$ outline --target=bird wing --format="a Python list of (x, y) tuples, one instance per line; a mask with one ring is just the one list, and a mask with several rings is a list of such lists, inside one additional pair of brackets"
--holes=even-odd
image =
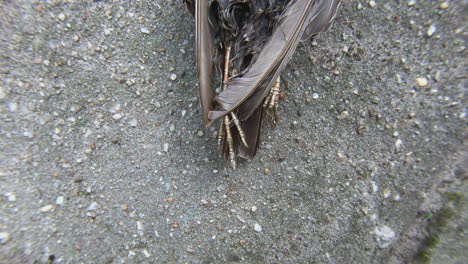
[[(212, 121), (228, 113), (236, 108), (254, 93), (264, 82), (269, 77), (268, 84), (261, 90), (269, 90), (280, 73), (284, 68), (292, 55), (306, 27), (316, 2), (312, 0), (298, 0), (296, 1), (291, 1), (286, 8), (279, 20), (279, 24), (268, 42), (266, 43), (257, 60), (243, 76), (234, 78), (230, 80), (226, 89), (215, 97), (215, 100), (219, 106), (218, 110), (209, 112), (208, 118)], [(262, 100), (256, 100), (256, 104), (259, 105)], [(249, 108), (251, 112), (255, 111), (256, 108)]]
[(304, 40), (314, 36), (320, 33), (328, 30), (332, 25), (337, 13), (338, 8), (340, 4), (341, 0), (323, 0), (319, 1), (316, 7), (316, 11), (312, 15), (307, 23), (308, 25), (303, 33), (302, 40)]
[(208, 19), (208, 15), (209, 9), (208, 0), (195, 0), (195, 13), (196, 35), (197, 62), (197, 66), (199, 81), (199, 98), (202, 110), (203, 123), (206, 127), (210, 125), (210, 121), (207, 114), (213, 109), (214, 88), (214, 65), (213, 61), (214, 45), (214, 40)]
[(194, 1), (197, 1), (195, 0), (184, 0), (184, 2), (188, 11), (193, 15), (191, 16), (194, 16), (195, 10), (195, 6)]
[(208, 116), (211, 121), (223, 116), (238, 107), (239, 108), (237, 114), (242, 121), (251, 116), (267, 95), (272, 86), (291, 58), (297, 46), (299, 41), (315, 35), (328, 29), (331, 26), (341, 0), (298, 0), (290, 2), (279, 20), (279, 24), (258, 57), (257, 61), (254, 63), (247, 73), (240, 77), (235, 78), (230, 81), (226, 90), (222, 92), (213, 99), (219, 104), (219, 109), (215, 111), (211, 111)]
[[(337, 10), (341, 0), (318, 0), (309, 13), (304, 31), (300, 35), (301, 40), (303, 40), (316, 35), (329, 29), (336, 15)], [(293, 54), (298, 43), (296, 42), (294, 47), (288, 50), (287, 50), (282, 62), (275, 70), (272, 75), (267, 77), (263, 85), (258, 89), (240, 105), (237, 113), (239, 118), (243, 120), (251, 116), (255, 110), (261, 104), (263, 100), (268, 94), (270, 90), (280, 73), (281, 73)]]

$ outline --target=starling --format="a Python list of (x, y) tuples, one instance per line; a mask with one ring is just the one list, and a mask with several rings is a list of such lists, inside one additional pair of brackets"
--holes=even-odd
[[(278, 119), (278, 106), (280, 83), (280, 75), (292, 56), (299, 42), (315, 36), (319, 33), (327, 30), (331, 26), (341, 0), (183, 0), (195, 19), (197, 63), (199, 82), (199, 98), (202, 109), (203, 123), (207, 128), (214, 120), (220, 120), (218, 139), (218, 148), (224, 158), (230, 160), (232, 168), (236, 169), (236, 157), (251, 158), (255, 156), (259, 145), (262, 120), (266, 117), (274, 127)], [(218, 95), (214, 92), (216, 86), (220, 87)]]

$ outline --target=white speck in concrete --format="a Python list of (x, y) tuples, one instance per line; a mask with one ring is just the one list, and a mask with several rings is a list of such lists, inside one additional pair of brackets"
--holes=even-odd
[(421, 87), (424, 87), (428, 85), (428, 81), (427, 79), (423, 77), (418, 77), (420, 78), (416, 78), (417, 85)]
[(62, 21), (64, 21), (66, 19), (66, 15), (62, 13), (58, 15), (58, 18)]
[(44, 206), (40, 208), (40, 212), (44, 212), (43, 213), (51, 211), (53, 209), (53, 205), (47, 205), (45, 206)]
[(92, 202), (87, 209), (89, 211), (94, 211), (96, 210), (98, 205), (97, 202)]
[(144, 27), (143, 27), (139, 30), (144, 34), (150, 34), (150, 32), (148, 28)]
[(10, 238), (10, 236), (8, 232), (0, 232), (0, 244), (4, 244), (8, 242)]
[(383, 226), (379, 226), (375, 228), (375, 231), (374, 231), (377, 237), (377, 240), (380, 248), (386, 248), (391, 245), (396, 235), (394, 231), (389, 226), (385, 225)]
[(8, 201), (11, 202), (15, 202), (16, 200), (16, 195), (10, 192), (6, 192), (8, 193), (5, 193), (5, 197), (6, 196)]
[(432, 24), (427, 31), (427, 36), (431, 37), (436, 31), (437, 30), (437, 26), (433, 24)]
[(18, 106), (16, 102), (12, 102), (8, 103), (8, 110), (11, 112), (15, 112), (18, 108)]
[(254, 226), (254, 230), (257, 232), (261, 232), (262, 230), (261, 224), (260, 226), (258, 223), (255, 223)]
[(64, 197), (62, 196), (58, 196), (56, 199), (56, 205), (63, 205), (64, 201)]
[(400, 139), (397, 139), (395, 143), (396, 150), (399, 150), (403, 143), (404, 142)]
[(118, 113), (117, 113), (113, 115), (113, 119), (118, 120), (120, 120), (122, 118), (122, 114)]
[(373, 193), (377, 193), (378, 189), (379, 189), (377, 185), (373, 180), (372, 182), (371, 180), (372, 188)]

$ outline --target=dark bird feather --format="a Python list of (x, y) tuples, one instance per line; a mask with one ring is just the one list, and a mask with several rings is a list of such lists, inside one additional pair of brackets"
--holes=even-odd
[(214, 85), (214, 76), (213, 69), (214, 65), (213, 61), (214, 45), (212, 31), (209, 24), (208, 17), (208, 0), (197, 0), (195, 4), (195, 13), (197, 56), (197, 66), (199, 78), (199, 97), (203, 115), (203, 124), (209, 127), (210, 121), (207, 114), (213, 109)]
[[(247, 146), (242, 144), (240, 133), (234, 129), (232, 135), (236, 154), (243, 157), (253, 157), (258, 149), (263, 112), (262, 104), (269, 93), (272, 87), (291, 58), (299, 42), (315, 36), (321, 32), (326, 31), (331, 25), (336, 15), (340, 0), (197, 0), (185, 0), (188, 9), (195, 17), (200, 100), (202, 108), (203, 123), (207, 126), (213, 121), (234, 112), (239, 118), (241, 127), (245, 134)], [(214, 70), (221, 76), (224, 63), (224, 57), (227, 47), (232, 50), (228, 65), (230, 65), (229, 80), (225, 89), (215, 96), (214, 92), (215, 82)], [(225, 139), (222, 149), (223, 155), (226, 159), (229, 155), (228, 145)]]

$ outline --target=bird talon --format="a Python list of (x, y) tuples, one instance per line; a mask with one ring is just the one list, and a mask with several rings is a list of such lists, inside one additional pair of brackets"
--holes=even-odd
[(269, 94), (265, 100), (263, 106), (267, 111), (268, 119), (272, 128), (274, 128), (279, 121), (279, 111), (280, 83), (280, 79), (279, 76), (277, 80), (271, 89)]
[(228, 115), (224, 117), (224, 122), (226, 133), (226, 138), (228, 145), (229, 151), (229, 157), (231, 164), (232, 167), (235, 171), (236, 167), (235, 154), (234, 150), (233, 141), (232, 135), (229, 123), (230, 123)]

